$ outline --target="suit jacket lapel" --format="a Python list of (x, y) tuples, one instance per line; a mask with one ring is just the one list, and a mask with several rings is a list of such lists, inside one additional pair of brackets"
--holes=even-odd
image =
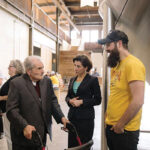
[(77, 90), (77, 94), (76, 92), (77, 95), (80, 91), (80, 88), (82, 88), (84, 84), (85, 84), (88, 79), (89, 74), (86, 74), (86, 75), (82, 81), (81, 82)]
[[(88, 80), (89, 74), (87, 73), (83, 80), (82, 79), (81, 83), (78, 88), (76, 95), (78, 94), (79, 91), (80, 93), (80, 88), (82, 88), (82, 87), (86, 82)], [(70, 88), (72, 89), (70, 89), (72, 93), (74, 93), (73, 90), (73, 85), (77, 78), (77, 75), (76, 78), (75, 76), (70, 84), (71, 84)]]
[(27, 74), (24, 76), (26, 81), (26, 85), (29, 91), (34, 98), (34, 99), (40, 107), (41, 105), (41, 101), (40, 103), (39, 97), (32, 83), (32, 82)]

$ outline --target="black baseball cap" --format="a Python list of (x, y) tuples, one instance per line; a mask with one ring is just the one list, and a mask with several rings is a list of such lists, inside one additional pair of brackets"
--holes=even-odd
[(128, 36), (123, 32), (119, 30), (114, 30), (110, 31), (110, 32), (105, 39), (102, 39), (98, 40), (98, 43), (102, 45), (109, 43), (114, 42), (121, 40), (122, 40), (122, 41), (124, 44), (128, 44)]

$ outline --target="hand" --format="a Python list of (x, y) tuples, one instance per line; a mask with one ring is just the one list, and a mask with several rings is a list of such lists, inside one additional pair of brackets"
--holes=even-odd
[(111, 129), (111, 131), (112, 129), (115, 133), (120, 134), (124, 133), (124, 126), (122, 126), (118, 124), (114, 125), (113, 125)]
[(8, 98), (7, 94), (6, 96), (0, 96), (0, 101), (5, 100), (9, 99)]
[(36, 131), (35, 127), (31, 125), (28, 125), (24, 128), (23, 132), (24, 136), (28, 139), (31, 140), (32, 138), (32, 131)]
[(69, 120), (64, 117), (62, 117), (61, 120), (64, 126), (64, 129), (66, 129), (66, 124), (69, 123)]
[(74, 105), (74, 103), (78, 98), (79, 97), (75, 97), (71, 99), (70, 98), (69, 102), (73, 107)]
[(73, 107), (78, 107), (83, 104), (83, 100), (78, 100), (73, 102)]

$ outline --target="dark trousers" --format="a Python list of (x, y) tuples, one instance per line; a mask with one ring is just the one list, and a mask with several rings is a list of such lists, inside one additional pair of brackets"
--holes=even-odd
[[(76, 128), (78, 134), (80, 138), (82, 144), (84, 144), (91, 140), (93, 136), (94, 126), (94, 120), (70, 120), (73, 125), (74, 123), (74, 125)], [(79, 146), (79, 144), (76, 138), (76, 134), (73, 132), (69, 132), (68, 139), (68, 148), (70, 148), (74, 147)]]
[(38, 147), (34, 147), (24, 146), (18, 145), (13, 143), (12, 146), (12, 150), (40, 150), (42, 149)]
[(139, 139), (139, 130), (135, 131), (126, 131), (125, 129), (124, 133), (120, 134), (117, 134), (113, 131), (109, 129), (113, 126), (111, 126), (107, 125), (106, 130), (107, 146), (108, 144), (109, 150), (137, 150), (137, 146)]
[(0, 113), (0, 133), (4, 132), (3, 131), (3, 124), (2, 115)]

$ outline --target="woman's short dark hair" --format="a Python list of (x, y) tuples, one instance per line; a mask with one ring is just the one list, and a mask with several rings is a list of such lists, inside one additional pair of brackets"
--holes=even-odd
[(73, 59), (73, 63), (76, 61), (80, 61), (83, 66), (83, 67), (87, 67), (87, 72), (89, 72), (90, 71), (92, 67), (92, 63), (89, 58), (85, 55), (79, 55), (74, 58)]

